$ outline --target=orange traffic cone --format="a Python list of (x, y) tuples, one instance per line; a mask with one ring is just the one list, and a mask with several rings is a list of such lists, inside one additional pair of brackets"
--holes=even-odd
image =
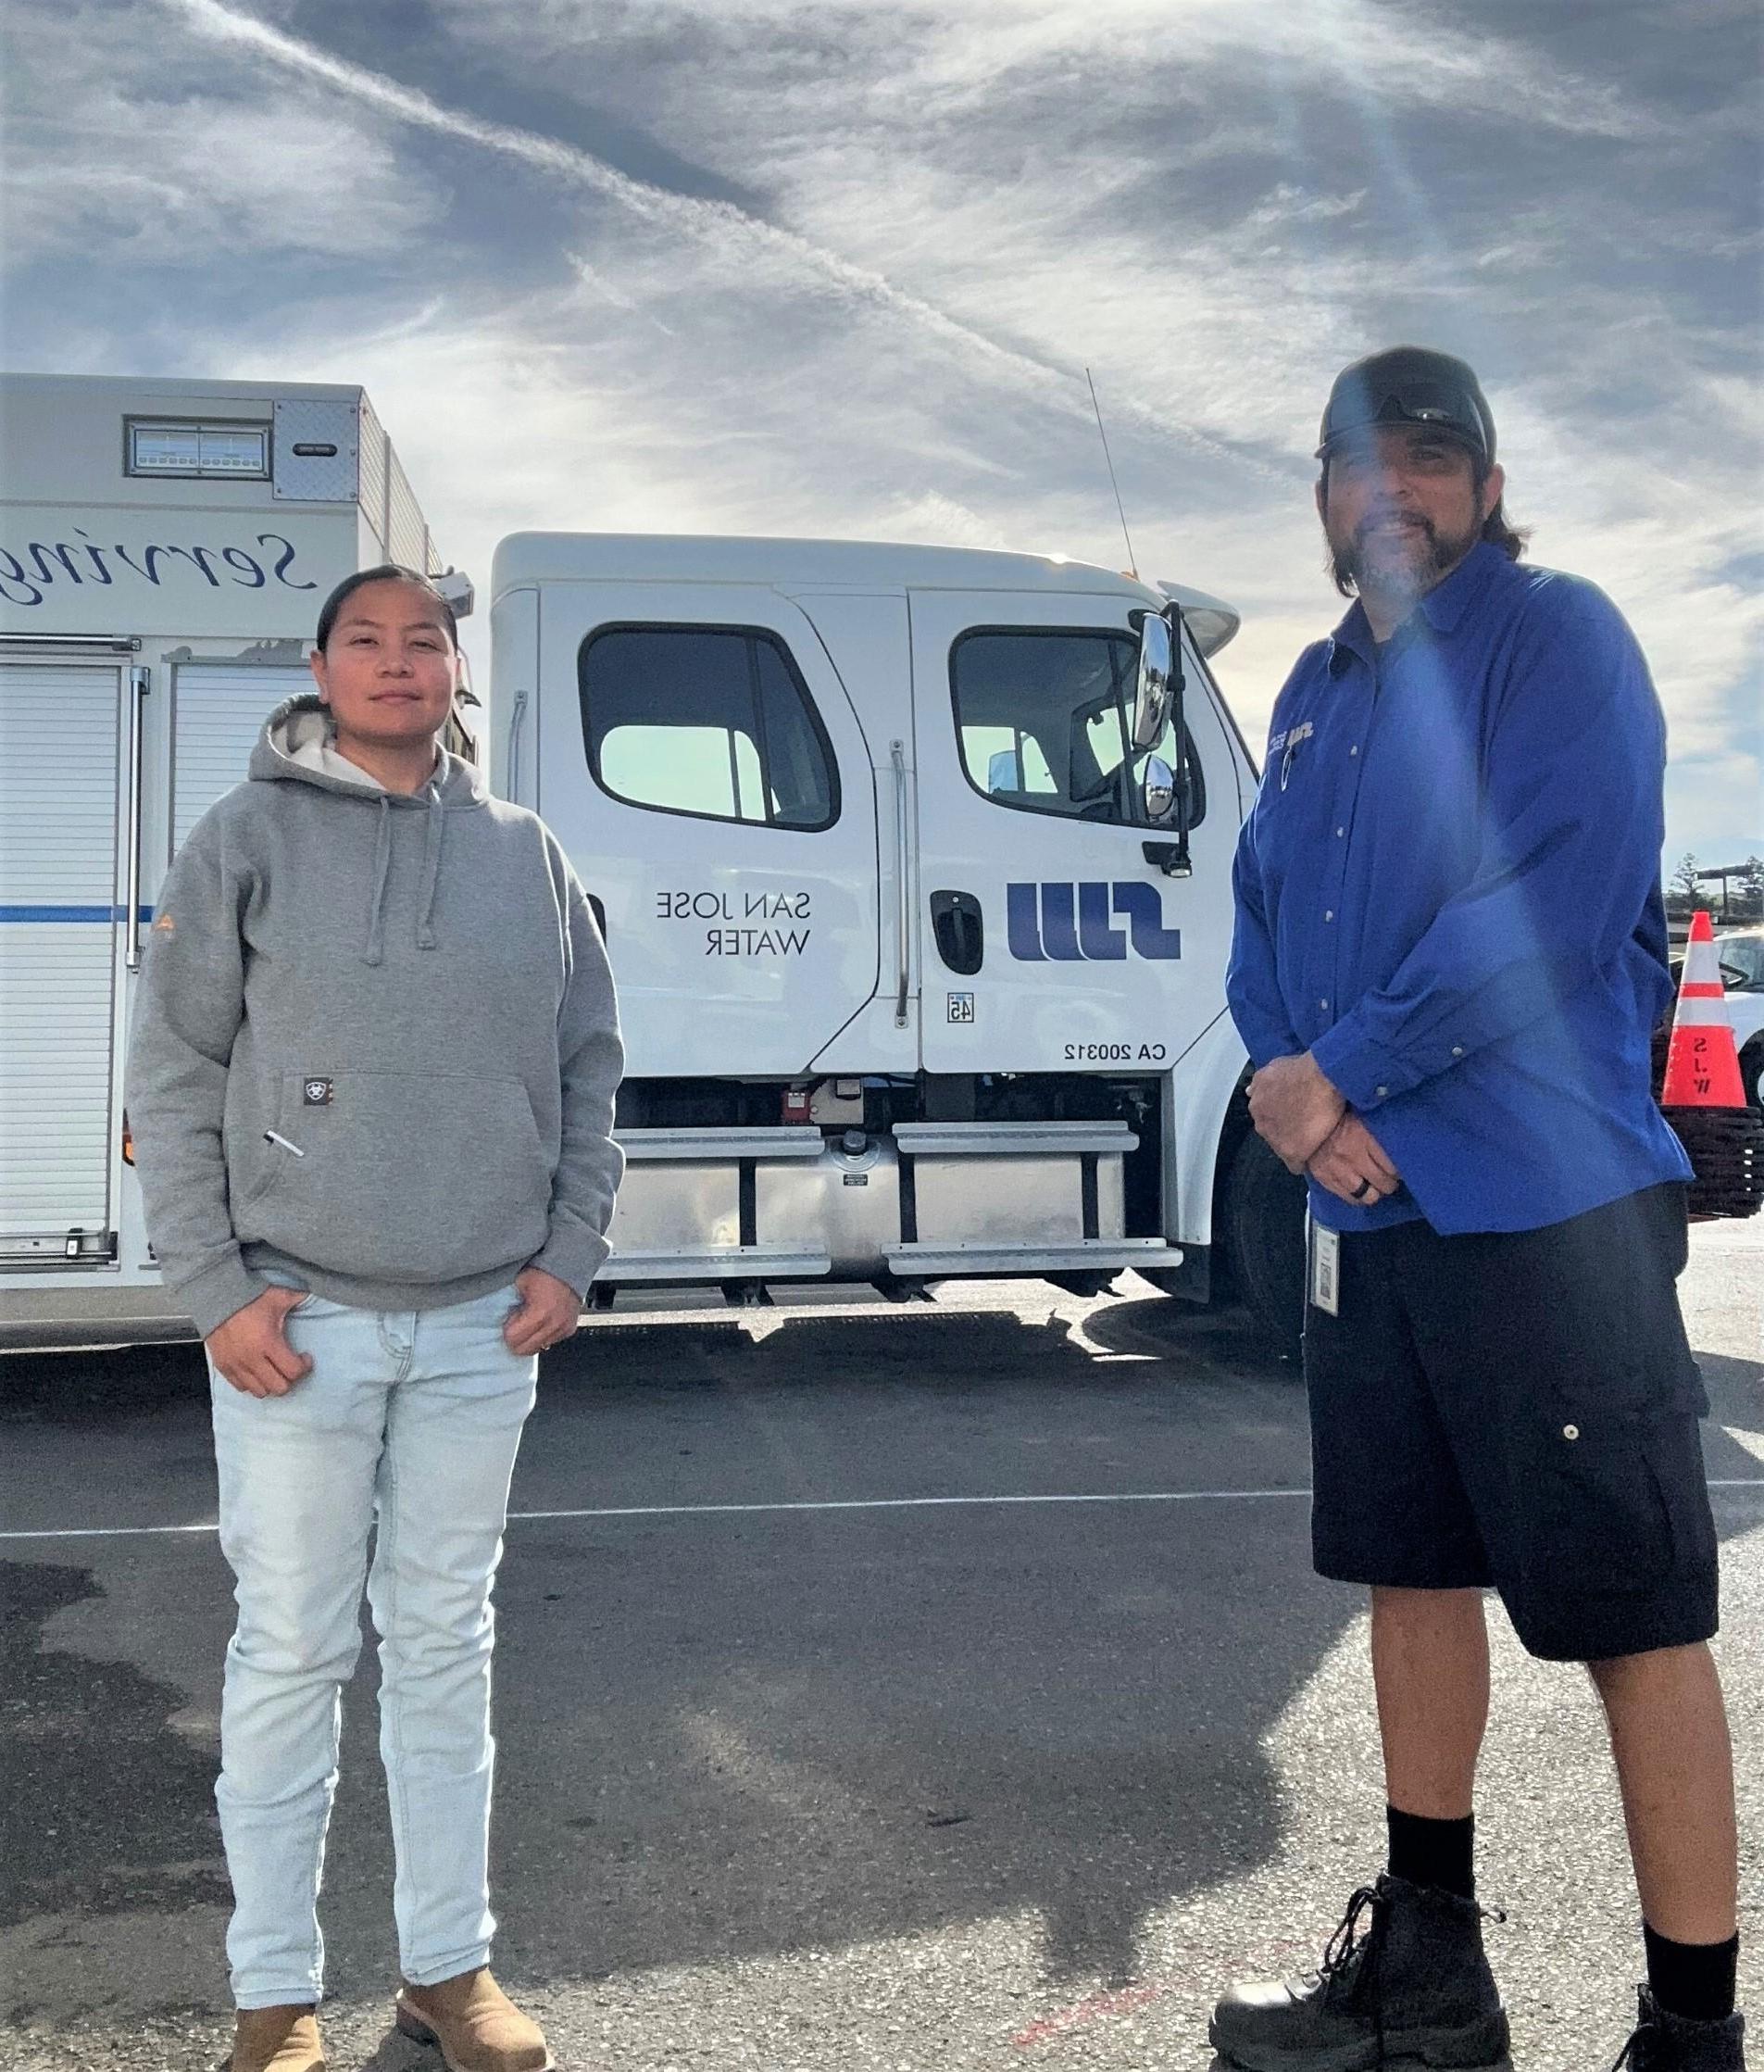
[(1724, 990), (1709, 913), (1698, 910), (1694, 916), (1688, 938), (1660, 1102), (1665, 1108), (1745, 1108), (1746, 1102), (1733, 1032), (1724, 1003)]

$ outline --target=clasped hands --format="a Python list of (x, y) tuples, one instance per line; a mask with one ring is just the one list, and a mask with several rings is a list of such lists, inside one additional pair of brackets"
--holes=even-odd
[(1347, 1108), (1344, 1098), (1307, 1054), (1273, 1060), (1252, 1075), (1249, 1093), (1250, 1116), (1257, 1132), (1292, 1173), (1307, 1173), (1332, 1195), (1363, 1208), (1392, 1194), (1401, 1183), (1398, 1173), (1361, 1118)]

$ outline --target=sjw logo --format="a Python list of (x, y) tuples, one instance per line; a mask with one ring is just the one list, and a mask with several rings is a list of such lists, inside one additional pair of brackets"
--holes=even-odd
[[(1181, 931), (1164, 926), (1161, 893), (1145, 881), (1087, 882), (1007, 885), (1007, 941), (1011, 956), (1019, 961), (1118, 961), (1134, 956), (1154, 961), (1174, 961), (1181, 956)], [(1125, 919), (1125, 929), (1115, 924), (1117, 915)]]

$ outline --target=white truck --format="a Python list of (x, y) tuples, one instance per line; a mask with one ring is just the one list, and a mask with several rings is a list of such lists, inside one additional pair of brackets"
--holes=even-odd
[[(596, 1300), (695, 1282), (754, 1300), (781, 1282), (869, 1281), (895, 1294), (961, 1275), (1041, 1275), (1088, 1291), (1132, 1265), (1167, 1290), (1205, 1300), (1220, 1263), (1276, 1330), (1295, 1330), (1301, 1297), (1301, 1190), (1246, 1129), (1244, 1054), (1223, 1007), (1232, 848), (1257, 774), (1206, 664), (1237, 622), (1216, 600), (1054, 558), (854, 543), (529, 534), (505, 540), (494, 558), (487, 763), (494, 789), (542, 812), (566, 845), (604, 917), (630, 1048), (617, 1124), (631, 1162)], [(344, 572), (388, 559), (436, 570), (430, 534), (363, 393), (348, 387), (11, 377), (0, 385), (6, 498), (0, 552), (0, 1343), (131, 1339), (189, 1331), (160, 1287), (127, 1156), (119, 1083), (132, 977), (162, 870), (198, 813), (239, 777), (266, 710), (301, 685), (318, 602)]]
[[(712, 1283), (752, 1300), (778, 1281), (869, 1281), (895, 1293), (958, 1276), (1030, 1275), (1087, 1292), (1132, 1266), (1169, 1291), (1207, 1299), (1221, 1241), (1242, 1289), (1275, 1328), (1295, 1331), (1301, 1297), (1302, 1190), (1247, 1131), (1245, 1054), (1224, 1008), (1223, 976), (1232, 929), (1231, 860), (1257, 772), (1205, 663), (1237, 623), (1215, 599), (1055, 558), (944, 548), (801, 540), (520, 534), (501, 543), (492, 572), (491, 786), (542, 813), (566, 846), (600, 910), (619, 989), (630, 1061), (618, 1120), (629, 1163), (596, 1301), (657, 1284)], [(1160, 702), (1173, 629), (1181, 665)], [(1143, 696), (1142, 648), (1162, 643)]]
[(1744, 1086), (1752, 1107), (1764, 1111), (1764, 926), (1731, 930), (1717, 935), (1716, 944), (1721, 977), (1726, 989), (1726, 1012), (1734, 1031)]
[(243, 774), (250, 747), (273, 703), (311, 681), (304, 660), (320, 600), (346, 572), (390, 559), (435, 571), (439, 558), (403, 471), (362, 390), (353, 386), (7, 375), (0, 383), (0, 1342), (123, 1339), (189, 1332), (161, 1292), (125, 1147), (120, 1087), (131, 984), (160, 874), (195, 818)]

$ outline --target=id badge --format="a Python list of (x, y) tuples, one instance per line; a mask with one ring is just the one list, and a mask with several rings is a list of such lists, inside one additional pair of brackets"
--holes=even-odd
[(1309, 1229), (1309, 1298), (1311, 1304), (1332, 1317), (1339, 1317), (1340, 1284), (1340, 1233), (1312, 1221)]

